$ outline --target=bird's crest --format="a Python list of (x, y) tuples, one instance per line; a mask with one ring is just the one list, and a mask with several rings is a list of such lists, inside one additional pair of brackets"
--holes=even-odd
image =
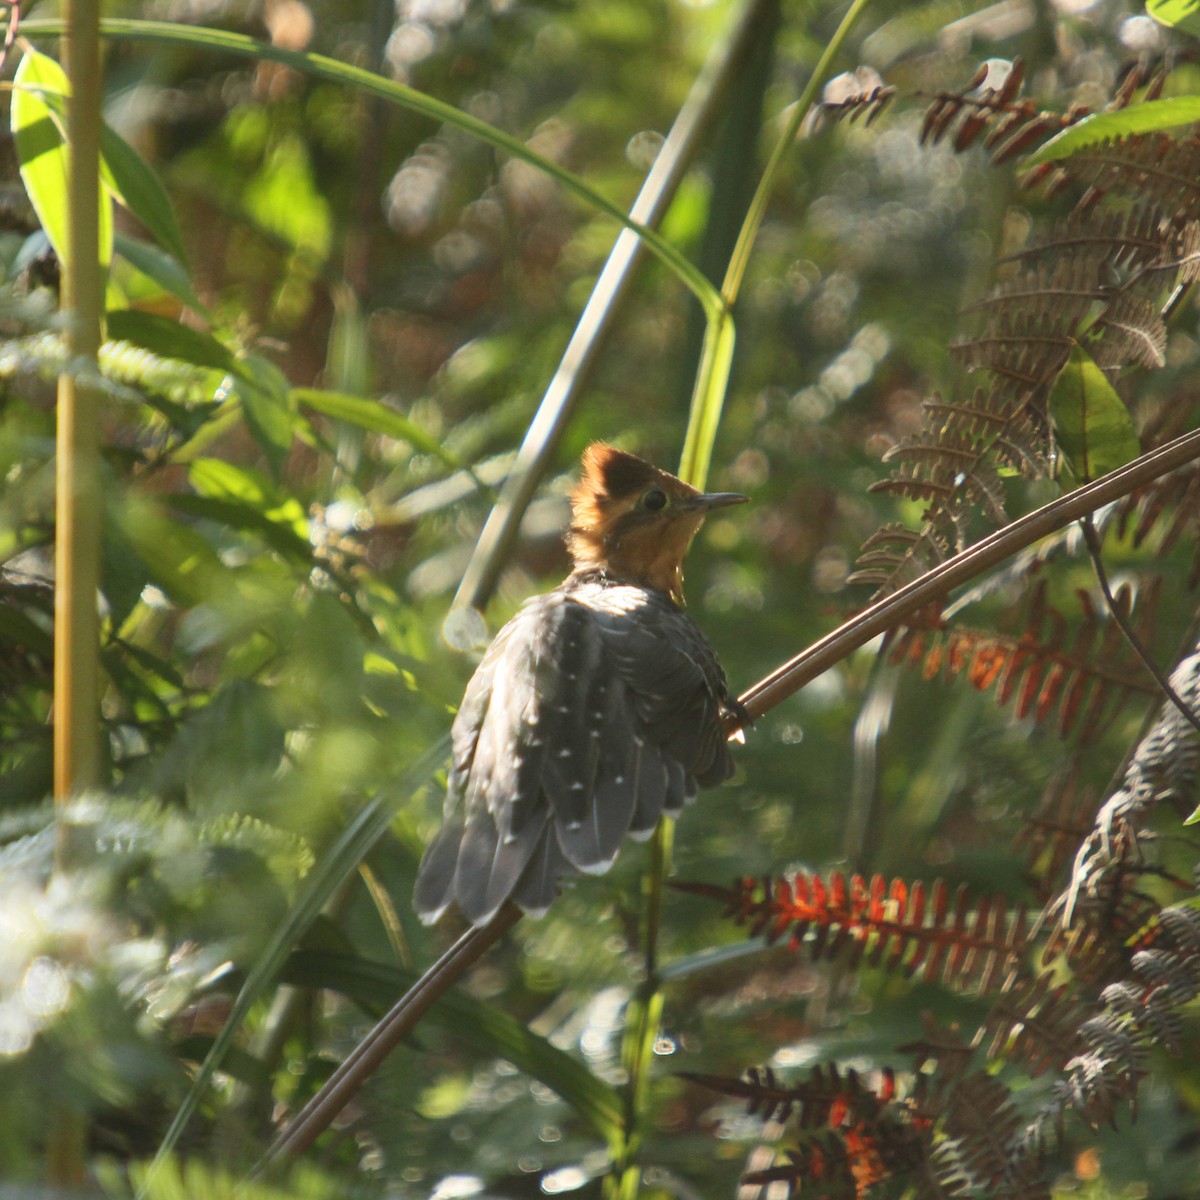
[(675, 497), (697, 494), (696, 490), (674, 476), (629, 453), (597, 441), (588, 446), (583, 455), (581, 480), (571, 494), (576, 525), (588, 520), (598, 521), (627, 506), (621, 502), (633, 501), (648, 488), (656, 484)]
[(678, 603), (682, 603), (682, 561), (692, 538), (703, 520), (703, 512), (685, 507), (688, 502), (701, 496), (699, 491), (674, 476), (633, 455), (603, 443), (594, 443), (584, 451), (582, 478), (571, 494), (573, 517), (567, 540), (577, 571), (601, 570), (617, 579), (647, 584), (668, 593)]

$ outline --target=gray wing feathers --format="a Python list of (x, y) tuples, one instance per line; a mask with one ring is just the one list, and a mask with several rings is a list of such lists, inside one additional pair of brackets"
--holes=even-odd
[(422, 920), (433, 921), (455, 900), (472, 924), (484, 925), (510, 896), (527, 912), (542, 912), (551, 904), (565, 875), (607, 870), (626, 836), (647, 837), (664, 813), (675, 814), (695, 795), (696, 782), (717, 783), (733, 771), (719, 718), (728, 693), (719, 664), (699, 629), (664, 596), (631, 586), (581, 584), (532, 600), (497, 636), (468, 687), (452, 732), (453, 762), (448, 784), (445, 825), (425, 852), (413, 897)]

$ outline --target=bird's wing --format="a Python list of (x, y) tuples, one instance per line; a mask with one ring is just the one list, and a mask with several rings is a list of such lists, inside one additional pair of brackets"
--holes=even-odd
[(555, 591), (530, 602), (500, 631), (469, 684), (452, 732), (453, 756), (443, 827), (422, 859), (414, 900), (422, 918), (432, 922), (454, 901), (475, 925), (486, 923), (510, 896), (527, 911), (543, 911), (555, 897), (561, 877), (574, 871), (601, 872), (609, 867), (626, 835), (648, 836), (664, 811), (676, 813), (695, 793), (695, 778), (716, 783), (732, 771), (719, 722), (725, 681), (711, 649), (695, 625), (665, 598), (630, 586)]
[(591, 602), (605, 645), (606, 653), (632, 697), (639, 733), (662, 751), (667, 760), (677, 762), (689, 776), (706, 786), (726, 780), (734, 771), (721, 719), (729, 703), (728, 685), (715, 653), (694, 621), (665, 596), (639, 588), (612, 586), (602, 589)]

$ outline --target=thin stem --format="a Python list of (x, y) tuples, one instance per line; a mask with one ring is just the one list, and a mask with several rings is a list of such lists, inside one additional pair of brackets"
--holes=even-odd
[(824, 50), (775, 143), (751, 201), (728, 264), (720, 292), (722, 305), (715, 310), (706, 309), (707, 325), (692, 401), (682, 460), (681, 476), (698, 487), (704, 484), (732, 366), (735, 332), (732, 310), (740, 294), (749, 259), (785, 158), (791, 151), (804, 120), (816, 100), (829, 69), (870, 0), (854, 0)]
[[(56, 463), (55, 618), (54, 631), (54, 796), (60, 811), (77, 794), (95, 785), (100, 777), (98, 590), (99, 586), (102, 500), (99, 476), (99, 392), (92, 381), (98, 377), (96, 362), (102, 335), (103, 270), (100, 263), (99, 154), (101, 91), (97, 0), (66, 0), (63, 60), (71, 91), (67, 104), (67, 187), (68, 245), (62, 272), (61, 306), (65, 320), (68, 362), (58, 384)], [(51, 1184), (77, 1189), (85, 1182), (87, 1125), (84, 1113), (60, 1098), (48, 1113), (47, 1174)], [(69, 824), (58, 822), (55, 861), (61, 870), (69, 856)]]
[(1168, 678), (1154, 661), (1129, 620), (1127, 615), (1116, 602), (1102, 558), (1102, 546), (1092, 518), (1089, 514), (1079, 520), (1096, 578), (1112, 618), (1135, 653), (1165, 695), (1187, 721), (1200, 733), (1200, 718), (1177, 692)]
[(835, 59), (840, 54), (845, 42), (870, 0), (854, 0), (825, 48), (775, 144), (758, 184), (729, 263), (721, 291), (726, 304), (731, 306), (739, 294), (754, 244), (785, 158), (790, 153), (805, 118), (812, 107)]

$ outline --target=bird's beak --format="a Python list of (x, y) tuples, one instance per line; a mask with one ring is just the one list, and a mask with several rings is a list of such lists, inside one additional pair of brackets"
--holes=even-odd
[(706, 513), (713, 510), (727, 507), (748, 502), (749, 497), (736, 493), (706, 493), (695, 496), (688, 505)]

